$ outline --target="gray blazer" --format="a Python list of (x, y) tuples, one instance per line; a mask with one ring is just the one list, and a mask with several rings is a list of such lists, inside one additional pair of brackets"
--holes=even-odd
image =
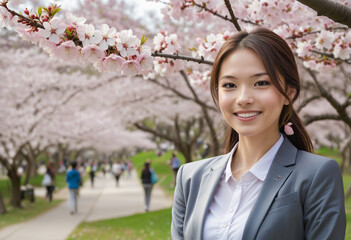
[[(345, 236), (346, 222), (343, 183), (340, 169), (336, 161), (299, 150), (284, 136), (284, 140), (274, 159), (263, 185), (262, 189), (246, 223), (242, 239), (247, 240), (284, 240), (295, 240), (304, 239), (321, 240), (325, 239), (336, 240), (343, 240)], [(229, 158), (229, 154), (224, 155), (183, 165), (178, 173), (172, 212), (172, 219), (171, 234), (173, 240), (189, 239), (198, 240), (202, 239), (204, 223), (205, 218), (214, 195)]]

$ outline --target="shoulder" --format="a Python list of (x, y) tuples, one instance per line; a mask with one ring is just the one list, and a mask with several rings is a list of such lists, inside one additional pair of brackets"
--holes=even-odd
[(318, 166), (329, 165), (338, 165), (338, 163), (333, 159), (326, 157), (322, 156), (312, 153), (300, 150), (298, 150), (297, 153), (296, 160), (296, 164), (301, 165), (302, 165), (305, 167), (311, 166), (312, 167), (318, 168)]
[(315, 154), (300, 150), (297, 151), (296, 162), (296, 167), (298, 171), (309, 175), (314, 178), (315, 176), (319, 175), (327, 177), (327, 178), (341, 176), (341, 170), (336, 160), (326, 157)]
[(197, 176), (201, 176), (206, 173), (210, 172), (211, 169), (214, 169), (220, 167), (224, 167), (226, 163), (227, 155), (228, 154), (224, 155), (221, 155), (205, 159), (199, 160), (192, 162), (184, 164), (181, 167), (182, 174), (183, 178), (189, 177), (193, 178)]

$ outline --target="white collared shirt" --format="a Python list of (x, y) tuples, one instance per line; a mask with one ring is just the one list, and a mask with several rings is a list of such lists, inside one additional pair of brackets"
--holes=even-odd
[(259, 194), (262, 188), (263, 184), (274, 158), (284, 139), (282, 133), (279, 139), (250, 170), (243, 174), (240, 181), (238, 181), (232, 176), (231, 165), (233, 155), (237, 148), (238, 144), (236, 144), (230, 153), (228, 163), (220, 181), (207, 215), (204, 226), (203, 233), (203, 240), (222, 240), (226, 239), (235, 240), (240, 240), (242, 237), (246, 222), (251, 211), (257, 200)]

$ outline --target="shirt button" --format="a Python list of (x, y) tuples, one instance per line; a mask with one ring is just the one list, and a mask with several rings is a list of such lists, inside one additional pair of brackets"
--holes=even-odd
[(231, 214), (234, 210), (232, 207), (230, 210), (230, 212)]
[(229, 225), (225, 224), (224, 223), (223, 228), (225, 228)]

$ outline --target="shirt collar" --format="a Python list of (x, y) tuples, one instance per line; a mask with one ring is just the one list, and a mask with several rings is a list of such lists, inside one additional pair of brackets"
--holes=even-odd
[[(261, 157), (258, 161), (249, 171), (250, 172), (259, 179), (259, 180), (264, 181), (266, 177), (270, 167), (274, 159), (274, 158), (280, 147), (283, 142), (284, 138), (282, 134), (280, 134), (280, 137), (276, 143)], [(224, 175), (225, 181), (227, 182), (232, 175), (231, 166), (232, 159), (235, 152), (238, 146), (237, 142), (229, 154), (229, 160), (226, 167)]]

